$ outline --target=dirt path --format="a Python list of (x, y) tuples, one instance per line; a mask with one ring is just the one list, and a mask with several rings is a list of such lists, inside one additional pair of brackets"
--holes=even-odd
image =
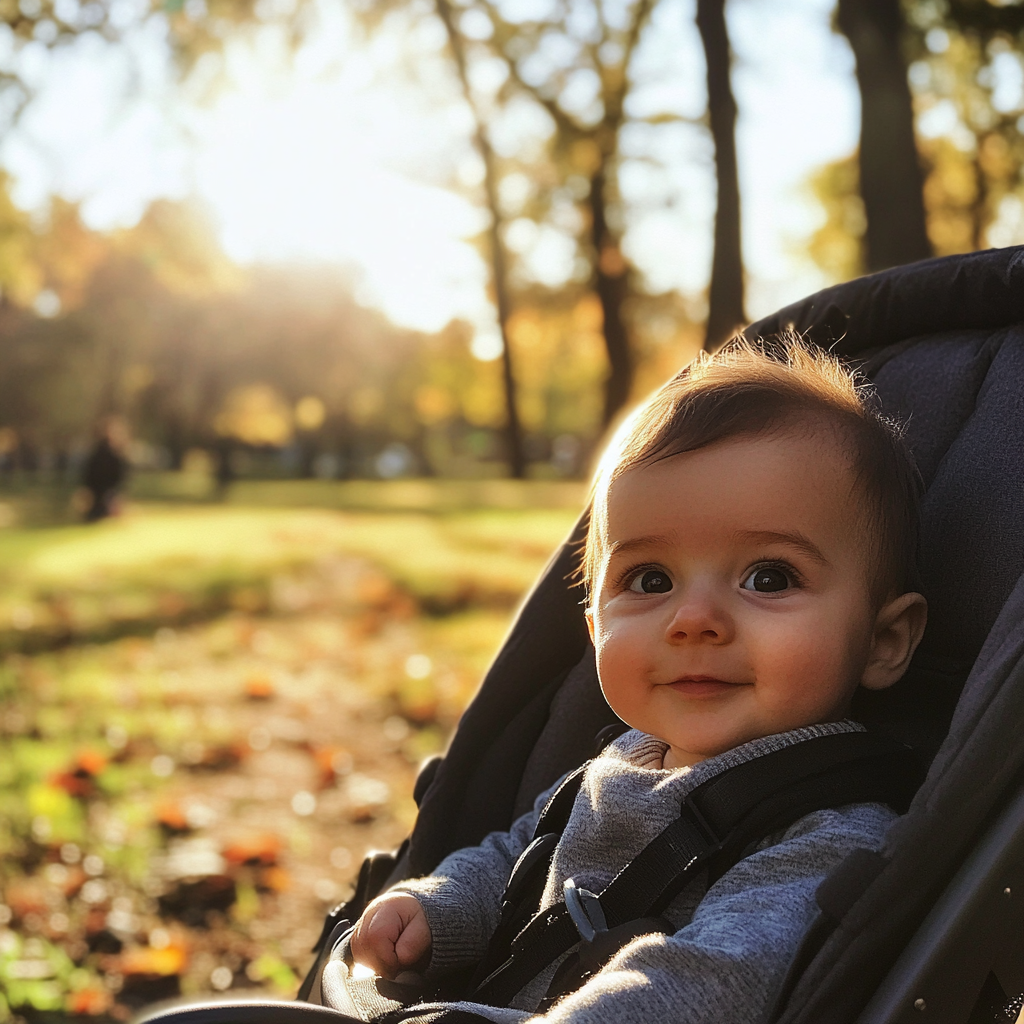
[[(0, 917), (0, 986), (16, 1018), (56, 1014), (125, 1019), (141, 1005), (164, 997), (255, 988), (292, 996), (325, 912), (345, 895), (366, 851), (396, 847), (415, 819), (411, 794), (417, 763), (440, 746), (474, 682), (470, 668), (425, 647), (424, 630), (413, 603), (376, 571), (355, 560), (338, 571), (345, 581), (311, 601), (292, 595), (292, 611), (259, 620), (241, 612), (183, 630), (160, 629), (151, 640), (127, 639), (98, 648), (12, 662), (16, 690), (3, 705), (3, 723), (16, 772), (26, 772), (17, 752), (37, 743), (57, 765), (29, 787), (29, 817), (21, 831), (12, 825)], [(73, 737), (62, 746), (45, 745), (63, 727)]]

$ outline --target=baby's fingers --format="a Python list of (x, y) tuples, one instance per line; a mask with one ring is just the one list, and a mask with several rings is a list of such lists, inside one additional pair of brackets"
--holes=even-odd
[(409, 918), (394, 947), (395, 954), (399, 964), (402, 969), (416, 968), (429, 952), (431, 948), (431, 934), (425, 914), (421, 910)]
[(358, 923), (350, 945), (355, 961), (369, 967), (376, 973), (391, 978), (404, 969), (416, 966), (429, 952), (431, 945), (431, 935), (422, 906), (411, 894), (389, 893), (371, 903)]
[(378, 974), (388, 977), (393, 976), (402, 966), (396, 951), (396, 944), (403, 932), (404, 923), (400, 915), (388, 907), (380, 907), (365, 925), (359, 951), (353, 950), (358, 960), (371, 968)]

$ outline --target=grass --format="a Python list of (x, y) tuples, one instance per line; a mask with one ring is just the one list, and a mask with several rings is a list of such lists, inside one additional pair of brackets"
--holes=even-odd
[(415, 819), (410, 788), (420, 759), (440, 749), (498, 645), (522, 594), (574, 523), (585, 495), (579, 484), (457, 481), (241, 483), (219, 504), (195, 480), (163, 475), (138, 479), (124, 516), (88, 527), (70, 521), (66, 493), (44, 488), (0, 492), (0, 693), (0, 1020), (124, 1019), (142, 1004), (171, 995), (249, 989), (292, 995), (324, 910), (343, 896), (366, 849), (395, 846)]
[[(23, 514), (56, 504), (19, 495), (6, 503), (9, 519), (22, 522), (0, 529), (0, 650), (36, 650), (76, 640), (102, 640), (167, 624), (194, 621), (230, 610), (271, 611), (273, 585), (281, 576), (323, 571), (336, 556), (361, 557), (379, 567), (428, 611), (441, 614), (472, 607), (510, 608), (530, 584), (547, 558), (572, 528), (584, 496), (580, 484), (495, 481), (418, 481), (330, 483), (317, 481), (238, 484), (225, 504), (158, 501), (132, 502), (124, 516), (95, 525), (36, 523)], [(148, 493), (174, 491), (164, 476), (139, 484)]]
[[(243, 480), (232, 484), (226, 497), (227, 503), (263, 507), (273, 506), (341, 509), (374, 512), (414, 511), (434, 515), (456, 512), (502, 509), (530, 512), (545, 509), (579, 511), (584, 497), (584, 486), (576, 481), (516, 481), (503, 479), (443, 480), (430, 478), (386, 481), (268, 480)], [(214, 486), (207, 477), (170, 473), (145, 473), (133, 477), (130, 494), (139, 501), (219, 501)]]

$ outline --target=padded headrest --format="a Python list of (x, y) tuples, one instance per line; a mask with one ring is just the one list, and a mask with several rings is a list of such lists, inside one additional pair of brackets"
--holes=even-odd
[(905, 679), (890, 691), (877, 694), (860, 693), (855, 714), (932, 754), (943, 737), (966, 676), (1002, 607), (1024, 569), (1024, 324), (1000, 329), (952, 333), (917, 341), (871, 370), (884, 410), (906, 424), (906, 436), (925, 481), (919, 562), (924, 591), (929, 603), (929, 621), (924, 640)]
[(994, 331), (959, 332), (916, 343), (883, 365), (873, 374), (884, 409), (906, 422), (906, 436), (927, 485), (922, 514), (920, 565), (930, 611), (925, 649), (937, 656), (973, 662), (999, 612), (1024, 569), (1024, 323)]

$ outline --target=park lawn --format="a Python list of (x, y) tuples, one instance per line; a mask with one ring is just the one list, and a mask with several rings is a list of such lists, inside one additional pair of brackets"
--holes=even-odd
[[(275, 589), (302, 576), (315, 590), (314, 579), (331, 573), (331, 559), (359, 557), (381, 569), (425, 609), (441, 614), (471, 607), (511, 608), (535, 578), (549, 556), (571, 529), (585, 498), (582, 485), (538, 482), (411, 482), (332, 484), (316, 481), (239, 484), (227, 503), (131, 502), (123, 516), (95, 525), (13, 525), (0, 529), (0, 650), (37, 649), (72, 639), (102, 639), (203, 618), (232, 609), (263, 612), (275, 609)], [(286, 500), (320, 505), (286, 506)]]
[(130, 502), (120, 518), (89, 527), (10, 515), (0, 537), (0, 822), (0, 1017), (53, 1015), (121, 1020), (143, 1004), (172, 995), (250, 988), (292, 995), (324, 911), (345, 894), (366, 850), (395, 846), (415, 820), (410, 792), (418, 764), (443, 745), (507, 629), (519, 599), (574, 523), (584, 496), (580, 486), (523, 484), (486, 487), (391, 485), (240, 485), (225, 504), (173, 499)]

